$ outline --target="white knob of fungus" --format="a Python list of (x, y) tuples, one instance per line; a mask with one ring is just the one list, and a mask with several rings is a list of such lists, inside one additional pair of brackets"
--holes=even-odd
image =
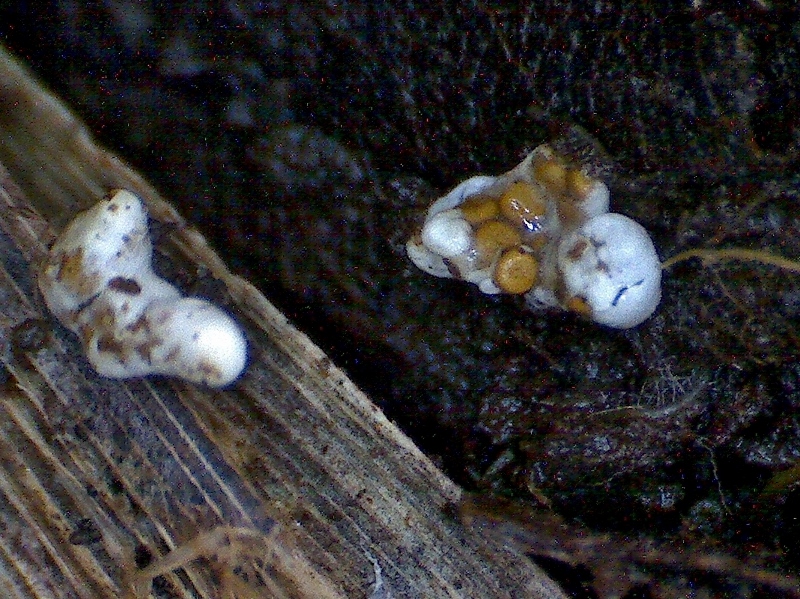
[(105, 288), (109, 281), (115, 277), (129, 278), (129, 275), (149, 271), (152, 257), (152, 246), (147, 229), (147, 215), (141, 200), (129, 191), (119, 190), (109, 200), (100, 202), (71, 221), (51, 248), (49, 258), (38, 280), (49, 308), (59, 319), (76, 310)]
[(582, 201), (581, 208), (585, 215), (590, 218), (603, 214), (608, 212), (610, 203), (610, 192), (607, 186), (601, 181), (597, 180), (593, 180), (588, 188)]
[(421, 235), (422, 243), (431, 251), (444, 258), (454, 258), (468, 252), (472, 245), (472, 228), (458, 210), (452, 209), (432, 215), (424, 224)]
[(247, 350), (244, 333), (230, 316), (206, 300), (182, 297), (178, 289), (155, 274), (152, 268), (152, 246), (147, 226), (147, 214), (143, 202), (129, 191), (117, 190), (109, 199), (78, 215), (55, 242), (38, 280), (46, 305), (61, 322), (81, 338), (88, 360), (98, 373), (115, 379), (160, 374), (177, 376), (193, 382), (216, 387), (226, 385), (237, 379), (246, 366)]
[(563, 237), (558, 248), (558, 265), (562, 276), (568, 304), (573, 300), (585, 302), (593, 321), (615, 328), (628, 328), (638, 325), (652, 315), (661, 300), (661, 266), (653, 244), (647, 232), (640, 224), (625, 216), (613, 213), (605, 213), (590, 219), (579, 228)]
[(161, 374), (177, 376), (195, 382), (217, 387), (226, 385), (238, 378), (245, 366), (247, 354), (246, 342), (238, 326), (229, 315), (207, 301), (195, 298), (181, 298), (176, 301), (157, 301), (147, 309), (147, 319), (151, 328), (156, 331), (162, 342), (154, 347), (150, 355), (150, 363), (154, 371)]

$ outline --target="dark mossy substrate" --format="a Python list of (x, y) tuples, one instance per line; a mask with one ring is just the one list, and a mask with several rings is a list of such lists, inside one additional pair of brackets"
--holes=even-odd
[(471, 286), (426, 277), (407, 262), (402, 245), (430, 200), (468, 175), (506, 171), (539, 143), (578, 137), (604, 149), (614, 210), (635, 217), (651, 231), (662, 258), (691, 247), (747, 247), (799, 258), (798, 174), (800, 130), (800, 28), (795, 14), (772, 1), (770, 12), (749, 1), (735, 11), (713, 1), (679, 11), (659, 8), (660, 3), (538, 2), (526, 8), (479, 3), (339, 3), (326, 8), (279, 3), (193, 2), (163, 8), (122, 0), (115, 2), (41, 2), (1, 9), (5, 41), (76, 107), (106, 144), (119, 151), (176, 201), (238, 271), (250, 278), (341, 365), (452, 477), (467, 488), (550, 502), (555, 511), (599, 529), (704, 542), (746, 558), (748, 550), (785, 551), (781, 569), (800, 571), (797, 511), (800, 507), (800, 476), (772, 477), (795, 466), (800, 458), (800, 378), (799, 351), (800, 276), (755, 263), (680, 263), (665, 273), (663, 302), (656, 316), (634, 331), (609, 331), (564, 314), (531, 312), (520, 299), (484, 297)]

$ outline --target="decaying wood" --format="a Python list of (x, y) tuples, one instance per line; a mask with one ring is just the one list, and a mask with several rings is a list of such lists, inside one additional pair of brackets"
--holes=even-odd
[[(0, 398), (0, 594), (5, 597), (105, 597), (146, 595), (151, 583), (157, 596), (184, 597), (368, 597), (379, 583), (384, 597), (565, 597), (557, 586), (520, 554), (480, 538), (463, 528), (452, 510), (461, 493), (337, 368), (250, 284), (230, 272), (202, 237), (134, 171), (95, 143), (85, 128), (59, 101), (36, 84), (18, 62), (2, 52), (0, 62), (0, 230), (0, 330), (5, 377)], [(77, 340), (48, 316), (35, 287), (35, 270), (54, 234), (76, 211), (97, 202), (110, 188), (128, 188), (145, 198), (153, 220), (160, 224), (156, 263), (227, 306), (245, 326), (252, 349), (247, 374), (229, 390), (214, 391), (160, 378), (124, 382), (99, 378), (82, 358)], [(50, 330), (36, 336), (36, 326)]]

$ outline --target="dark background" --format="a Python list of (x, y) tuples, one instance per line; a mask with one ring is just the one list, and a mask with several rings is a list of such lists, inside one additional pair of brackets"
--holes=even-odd
[[(680, 543), (688, 551), (709, 548), (788, 572), (800, 573), (800, 467), (800, 367), (797, 360), (800, 277), (760, 264), (683, 262), (665, 272), (664, 297), (657, 315), (633, 331), (610, 331), (562, 313), (529, 311), (518, 298), (482, 296), (473, 286), (426, 277), (405, 258), (403, 244), (429, 202), (465, 177), (509, 170), (540, 142), (595, 148), (607, 165), (613, 210), (636, 218), (651, 232), (662, 259), (692, 247), (749, 247), (800, 259), (798, 200), (800, 124), (800, 27), (792, 2), (644, 2), (546, 1), (526, 3), (438, 2), (151, 2), (111, 0), (0, 3), (1, 38), (82, 115), (101, 139), (147, 175), (205, 233), (234, 269), (254, 281), (298, 326), (312, 336), (447, 473), (469, 490), (502, 494), (601, 530)], [(767, 597), (769, 591), (697, 574), (690, 582), (716, 597)], [(632, 592), (655, 596), (647, 584)]]

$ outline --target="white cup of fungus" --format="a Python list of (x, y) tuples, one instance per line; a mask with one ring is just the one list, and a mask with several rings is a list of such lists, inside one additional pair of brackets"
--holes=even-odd
[(116, 190), (105, 200), (77, 215), (56, 240), (39, 275), (38, 282), (47, 306), (64, 325), (79, 336), (90, 364), (101, 375), (114, 378), (125, 378), (159, 374), (179, 377), (189, 381), (215, 387), (225, 386), (239, 377), (246, 365), (247, 346), (243, 331), (226, 312), (203, 299), (183, 297), (177, 288), (154, 273), (152, 266), (152, 244), (149, 233), (147, 213), (142, 200), (127, 190)]
[(498, 177), (478, 176), (465, 181), (430, 206), (421, 230), (406, 243), (407, 254), (417, 267), (433, 276), (459, 279), (475, 284), (485, 294), (523, 294), (530, 305), (567, 309), (609, 327), (624, 329), (636, 326), (651, 316), (660, 302), (661, 265), (650, 237), (643, 227), (626, 216), (608, 212), (610, 194), (606, 185), (583, 170), (569, 165), (546, 145), (538, 147), (512, 170)]

